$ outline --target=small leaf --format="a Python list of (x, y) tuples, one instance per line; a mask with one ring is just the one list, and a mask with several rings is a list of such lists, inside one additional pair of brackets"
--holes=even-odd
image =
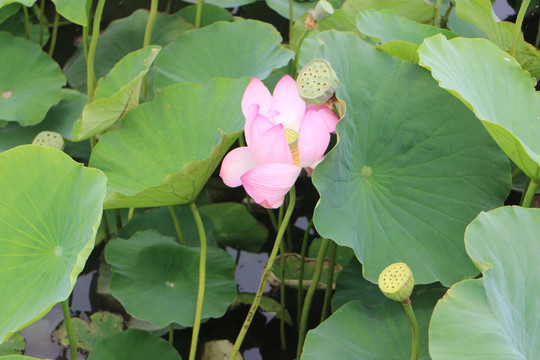
[(25, 340), (22, 334), (17, 332), (15, 333), (9, 338), (4, 342), (0, 344), (0, 355), (14, 355), (23, 353), (26, 345)]

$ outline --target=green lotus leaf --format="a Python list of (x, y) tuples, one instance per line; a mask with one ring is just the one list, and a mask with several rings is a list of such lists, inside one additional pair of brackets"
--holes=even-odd
[[(283, 17), (289, 20), (290, 14), (290, 10), (289, 8), (290, 4), (290, 0), (265, 0), (268, 7), (275, 11)], [(318, 1), (297, 1), (293, 1), (293, 20), (295, 20), (311, 9), (314, 9)], [(327, 0), (336, 9), (340, 8), (345, 0)]]
[(2, 8), (6, 6), (9, 6), (9, 4), (16, 3), (18, 3), (24, 5), (28, 7), (32, 6), (36, 1), (37, 0), (0, 0), (0, 8)]
[[(222, 7), (223, 8), (230, 8), (243, 5), (249, 4), (254, 2), (257, 0), (205, 0), (204, 3), (206, 4), (210, 4)], [(185, 0), (185, 2), (190, 3), (197, 3), (198, 0)]]
[[(86, 12), (85, 9), (87, 0), (50, 0), (55, 4), (57, 12), (70, 21), (80, 25), (86, 26), (87, 24)], [(10, 3), (17, 3), (25, 5), (23, 6), (31, 7), (37, 0), (0, 0), (0, 8), (11, 6)]]
[(0, 344), (0, 355), (13, 355), (22, 354), (25, 348), (25, 340), (22, 334), (18, 333), (15, 333), (8, 339), (4, 342)]
[[(95, 312), (90, 317), (91, 324), (80, 318), (72, 318), (71, 320), (77, 348), (87, 352), (91, 351), (100, 340), (111, 337), (122, 331), (123, 318), (119, 315), (114, 314), (107, 312)], [(53, 339), (66, 348), (70, 346), (64, 322), (61, 325), (53, 334)]]
[(75, 123), (73, 130), (73, 138), (77, 140), (87, 139), (100, 133), (106, 130), (116, 122), (120, 120), (135, 107), (138, 105), (141, 88), (142, 79), (148, 72), (152, 63), (161, 50), (160, 46), (149, 46), (128, 54), (116, 64), (106, 77), (100, 79), (95, 90), (94, 101), (86, 105), (82, 113), (81, 119)]
[(519, 168), (532, 179), (540, 179), (540, 144), (537, 140), (540, 135), (540, 123), (538, 119), (540, 112), (540, 96), (535, 90), (533, 79), (524, 71), (514, 59), (487, 40), (458, 38), (449, 41), (440, 35), (425, 40), (419, 51), (420, 65), (430, 69), (434, 78), (438, 80), (441, 87), (449, 91), (469, 107), (481, 121), (493, 138)]
[(460, 18), (456, 13), (456, 9), (457, 8), (453, 7), (450, 12), (448, 19), (448, 25), (447, 23), (448, 28), (458, 35), (463, 37), (474, 38), (483, 38), (488, 39), (487, 35), (482, 31), (474, 24)]
[(129, 113), (124, 119), (122, 127), (103, 136), (94, 149), (90, 160), (91, 166), (102, 169), (108, 177), (108, 198), (105, 204), (105, 208), (132, 207), (149, 207), (190, 203), (196, 199), (200, 191), (229, 148), (243, 129), (244, 122), (240, 107), (241, 99), (249, 80), (245, 78), (240, 80), (220, 79), (213, 80), (205, 87), (198, 84), (187, 83), (174, 85), (167, 88), (150, 102), (140, 105)]
[(65, 78), (59, 66), (42, 51), (38, 45), (32, 43), (25, 39), (16, 37), (6, 32), (0, 32), (0, 47), (4, 55), (0, 57), (0, 77), (2, 81), (0, 85), (0, 119), (19, 122), (22, 126), (34, 125), (42, 121), (50, 107), (60, 101), (61, 89), (65, 82)]
[[(435, 14), (435, 10), (433, 6), (422, 0), (389, 0), (385, 1), (371, 0), (348, 0), (343, 5), (340, 11), (343, 11), (351, 24), (356, 24), (356, 19), (359, 13), (364, 10), (393, 10), (401, 16), (420, 23), (431, 23), (432, 20)], [(328, 19), (336, 15), (332, 15)]]
[[(0, 31), (6, 31), (10, 33), (15, 36), (23, 38), (27, 38), (25, 27), (25, 22), (24, 17), (22, 13), (18, 13), (6, 19), (0, 23)], [(41, 35), (40, 23), (30, 23), (30, 39), (33, 43), (38, 44), (40, 43)], [(43, 42), (45, 45), (48, 41), (50, 36), (50, 32), (48, 27), (43, 28)]]
[(145, 331), (133, 329), (129, 329), (118, 334), (111, 338), (100, 341), (89, 355), (87, 360), (123, 360), (146, 359), (173, 360), (181, 360), (180, 356), (172, 345), (165, 340), (149, 333)]
[(0, 167), (3, 171), (0, 176), (0, 252), (2, 259), (0, 263), (0, 303), (4, 305), (0, 316), (0, 343), (12, 333), (41, 317), (56, 303), (65, 300), (69, 295), (93, 247), (96, 231), (101, 218), (106, 178), (101, 171), (84, 167), (59, 150), (33, 145), (25, 145), (0, 153)]
[[(200, 249), (180, 245), (174, 238), (165, 237), (154, 231), (137, 232), (130, 240), (113, 240), (108, 243), (105, 250), (106, 261), (112, 265), (112, 276), (109, 284), (112, 295), (122, 303), (126, 311), (139, 319), (148, 321), (159, 327), (164, 327), (174, 322), (184, 326), (193, 326), (197, 298), (199, 275), (198, 269), (199, 265)], [(225, 251), (218, 248), (209, 247), (207, 253), (206, 284), (202, 315), (203, 319), (221, 317), (236, 297), (235, 262)]]
[(61, 94), (61, 101), (57, 104), (51, 107), (43, 121), (38, 124), (33, 126), (23, 127), (15, 122), (8, 122), (6, 127), (0, 130), (0, 152), (4, 151), (19, 145), (30, 144), (37, 134), (43, 131), (54, 131), (59, 133), (67, 139), (71, 139), (71, 134), (74, 122), (79, 118), (87, 101), (87, 96), (71, 89), (62, 89)]
[(2, 7), (0, 7), (0, 23), (4, 22), (6, 19), (17, 13), (20, 9), (21, 5), (17, 3), (11, 3), (13, 4), (9, 4)]
[[(216, 5), (212, 5), (208, 3), (203, 3), (200, 22), (200, 27), (206, 26), (218, 21), (224, 21), (233, 22), (234, 18), (232, 14), (228, 11)], [(196, 13), (197, 5), (191, 5), (181, 9), (181, 10), (176, 13), (190, 23), (194, 25), (196, 21)]]
[[(111, 22), (110, 24), (100, 36), (96, 50), (95, 73), (98, 79), (108, 74), (115, 64), (128, 54), (143, 48), (144, 35), (149, 13), (145, 10), (137, 10), (128, 17)], [(152, 34), (151, 45), (157, 45), (164, 46), (177, 38), (183, 32), (192, 28), (192, 25), (177, 15), (169, 15), (162, 13), (158, 13), (156, 17)], [(65, 70), (66, 76), (70, 85), (82, 92), (86, 92), (86, 62), (81, 47), (79, 55), (74, 61), (67, 66)]]
[[(509, 53), (512, 46), (515, 26), (515, 24), (504, 21), (500, 21), (493, 15), (492, 4), (490, 0), (456, 0), (456, 12), (459, 17), (477, 26), (494, 43), (502, 50)], [(521, 31), (518, 42), (516, 58), (523, 68), (528, 71), (536, 78), (540, 77), (540, 52), (532, 45), (524, 41)]]
[(482, 279), (464, 281), (454, 285), (435, 308), (430, 328), (430, 351), (433, 357), (439, 359), (478, 359), (482, 358), (498, 360), (507, 359), (538, 359), (540, 355), (540, 325), (535, 315), (540, 311), (540, 304), (537, 300), (540, 289), (540, 272), (538, 236), (540, 229), (540, 209), (532, 209), (517, 207), (502, 207), (486, 213), (482, 213), (468, 226), (465, 236), (467, 250), (484, 274)]
[[(302, 353), (301, 360), (333, 359), (338, 360), (381, 360), (399, 360), (411, 358), (411, 328), (406, 314), (401, 303), (395, 301), (387, 300), (380, 305), (367, 306), (358, 301), (350, 302), (340, 308), (329, 318), (314, 329), (308, 332)], [(431, 314), (436, 302), (443, 293), (439, 291), (427, 291), (420, 295), (411, 297), (411, 301), (419, 327), (420, 347), (420, 358), (426, 360), (431, 359), (428, 352), (428, 330)]]
[[(293, 56), (293, 52), (280, 45), (282, 38), (273, 26), (267, 23), (253, 20), (245, 20), (232, 23), (228, 22), (218, 22), (200, 29), (187, 32), (179, 36), (177, 40), (164, 47), (155, 64), (157, 71), (154, 87), (158, 92), (168, 85), (181, 82), (194, 82), (204, 84), (216, 77), (237, 78), (248, 76), (264, 79), (269, 76), (272, 70), (286, 65)], [(246, 37), (246, 33), (251, 35)]]
[(425, 38), (441, 33), (448, 38), (452, 38), (458, 36), (450, 31), (419, 23), (400, 16), (396, 12), (388, 10), (379, 11), (374, 10), (361, 11), (357, 18), (357, 28), (364, 34), (377, 39), (381, 43), (380, 48), (386, 52), (410, 62), (418, 63), (418, 57), (417, 52), (419, 45), (423, 42)]
[[(322, 236), (332, 239), (339, 244), (351, 247), (364, 266), (364, 277), (375, 284), (380, 272), (390, 264), (404, 261), (412, 269), (416, 284), (430, 283), (439, 280), (444, 284), (452, 284), (456, 281), (476, 275), (478, 271), (466, 253), (463, 242), (463, 233), (467, 225), (481, 210), (494, 208), (502, 204), (510, 189), (509, 163), (506, 157), (467, 108), (447, 93), (440, 90), (427, 72), (415, 65), (395, 58), (365, 43), (354, 34), (329, 31), (319, 35), (320, 47), (316, 56), (328, 60), (341, 81), (336, 95), (347, 103), (347, 113), (336, 129), (340, 141), (313, 173), (313, 181), (321, 196), (314, 218), (316, 228)], [(353, 74), (361, 74), (362, 81), (357, 81)]]

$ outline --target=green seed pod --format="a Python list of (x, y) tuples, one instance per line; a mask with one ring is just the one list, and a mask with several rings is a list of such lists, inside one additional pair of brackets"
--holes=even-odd
[(320, 59), (313, 59), (303, 67), (298, 76), (297, 81), (297, 86), (299, 94), (304, 101), (309, 104), (321, 105), (327, 102), (334, 94), (339, 84), (339, 80), (331, 66), (326, 60)]
[(41, 131), (34, 139), (32, 144), (42, 146), (48, 147), (55, 148), (59, 150), (63, 150), (65, 144), (62, 136), (58, 133), (50, 131)]
[(392, 264), (383, 270), (380, 275), (378, 281), (378, 285), (380, 289), (386, 297), (393, 300), (402, 302), (408, 299), (412, 292), (414, 285), (413, 275), (411, 269), (404, 263), (401, 262)]
[(333, 7), (328, 1), (324, 0), (320, 0), (317, 4), (315, 8), (309, 11), (313, 18), (316, 22), (319, 22), (325, 19), (334, 13), (334, 9)]

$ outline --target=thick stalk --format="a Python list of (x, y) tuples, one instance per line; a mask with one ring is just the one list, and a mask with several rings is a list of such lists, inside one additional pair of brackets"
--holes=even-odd
[(519, 39), (520, 38), (521, 30), (522, 25), (525, 14), (530, 2), (530, 0), (523, 0), (519, 11), (517, 17), (514, 29), (513, 40), (511, 49), (510, 54), (515, 58), (516, 58)]
[(280, 338), (281, 346), (282, 350), (286, 350), (285, 323), (285, 311), (286, 307), (285, 302), (285, 279), (286, 253), (285, 248), (283, 240), (280, 245), (280, 252), (281, 266), (280, 279), (281, 283), (280, 292), (281, 310), (280, 325)]
[(66, 300), (62, 301), (62, 307), (65, 327), (68, 337), (70, 348), (70, 354), (71, 360), (77, 360), (77, 343), (75, 337), (71, 320), (70, 310), (67, 298)]
[(196, 204), (192, 202), (190, 205), (195, 221), (199, 235), (200, 241), (200, 252), (199, 275), (199, 284), (197, 301), (194, 324), (193, 329), (190, 349), (189, 360), (195, 360), (198, 338), (202, 316), (203, 303), (205, 290), (206, 268), (207, 241), (205, 231), (202, 220), (198, 211)]
[(87, 25), (83, 26), (82, 35), (83, 48), (86, 62), (88, 63), (89, 41), (89, 32), (91, 21), (91, 12), (93, 1), (94, 0), (87, 0), (86, 7), (86, 11)]
[[(157, 14), (159, 0), (151, 0), (151, 3), (149, 17), (146, 26), (143, 44), (143, 48), (150, 45), (151, 43), (152, 32)], [(142, 84), (142, 94), (143, 98), (147, 98), (148, 94), (148, 74), (146, 74), (143, 79)]]
[(176, 231), (180, 244), (185, 245), (185, 241), (182, 234), (178, 218), (174, 210), (174, 207), (169, 205), (168, 208), (170, 212), (171, 216), (173, 220)]
[(23, 7), (22, 5), (24, 17), (25, 23), (25, 32), (28, 39), (29, 40), (31, 40), (30, 26), (30, 22), (29, 18), (28, 9), (27, 7), (23, 5)]
[(523, 201), (521, 206), (526, 207), (530, 207), (535, 194), (540, 184), (540, 183), (531, 179), (528, 185), (524, 196)]
[(53, 56), (56, 44), (57, 35), (59, 23), (59, 14), (56, 10), (56, 12), (54, 20), (52, 35), (48, 54), (50, 58), (51, 57)]
[(169, 344), (173, 345), (174, 343), (174, 323), (171, 323), (169, 326), (169, 335), (168, 340)]
[(441, 0), (437, 0), (435, 10), (434, 19), (433, 17), (432, 25), (436, 27), (440, 27), (440, 10), (442, 1)]
[(272, 209), (267, 209), (267, 212), (269, 216), (271, 223), (273, 227), (277, 234), (278, 228), (278, 226), (277, 221), (274, 214)]
[(322, 312), (321, 314), (321, 318), (320, 322), (322, 322), (328, 317), (330, 306), (330, 302), (332, 295), (333, 289), (334, 275), (336, 259), (337, 251), (337, 244), (334, 242), (332, 242), (330, 252), (330, 259), (328, 276), (326, 285), (325, 294)]
[(111, 236), (110, 231), (106, 210), (103, 210), (101, 225), (103, 229), (105, 240), (106, 241), (110, 240)]
[(119, 209), (115, 209), (115, 220), (116, 224), (117, 232), (123, 227), (122, 221), (121, 210)]
[(303, 42), (309, 32), (309, 29), (305, 29), (301, 35), (296, 46), (295, 50), (295, 54), (293, 70), (293, 77), (296, 78), (298, 71), (298, 67), (300, 51)]
[(40, 7), (40, 36), (39, 41), (40, 47), (43, 47), (45, 22), (45, 13), (44, 15), (45, 7), (45, 0), (41, 0)]
[(293, 212), (296, 200), (296, 195), (294, 185), (289, 192), (290, 200), (282, 223), (279, 229), (267, 264), (264, 270), (263, 275), (253, 302), (234, 345), (233, 349), (229, 357), (229, 360), (235, 360), (241, 345), (260, 303), (267, 281), (269, 275), (278, 252), (285, 230)]
[(402, 304), (406, 312), (411, 326), (412, 334), (412, 343), (411, 360), (418, 360), (419, 354), (419, 331), (417, 321), (413, 311), (413, 309), (409, 298), (408, 300), (403, 301)]
[(298, 289), (297, 310), (297, 325), (300, 326), (303, 297), (303, 282), (304, 268), (305, 258), (307, 251), (308, 240), (310, 231), (313, 227), (313, 217), (309, 223), (306, 229), (304, 234), (302, 243), (300, 257), (301, 255), (300, 261), (300, 265), (298, 283)]
[(94, 65), (95, 59), (95, 55), (99, 36), (101, 19), (105, 3), (105, 0), (98, 0), (93, 21), (92, 34), (88, 52), (87, 67), (87, 77), (88, 103), (92, 102), (94, 94), (96, 81)]
[(201, 21), (202, 13), (203, 0), (198, 0), (196, 10), (195, 29), (199, 29)]
[(321, 276), (324, 260), (329, 242), (329, 239), (324, 238), (322, 241), (321, 246), (319, 250), (314, 273), (312, 280), (307, 292), (302, 311), (300, 326), (298, 343), (297, 352), (297, 358), (301, 358), (300, 357), (302, 350), (307, 329), (307, 323), (312, 301), (314, 295)]
[(132, 208), (129, 208), (127, 219), (129, 221), (133, 218), (134, 214), (134, 210), (136, 209)]

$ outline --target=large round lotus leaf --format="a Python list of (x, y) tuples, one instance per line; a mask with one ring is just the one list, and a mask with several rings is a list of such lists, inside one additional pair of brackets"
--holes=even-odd
[(142, 330), (129, 329), (118, 334), (111, 338), (105, 339), (99, 342), (89, 355), (87, 360), (131, 360), (148, 359), (171, 360), (181, 360), (181, 358), (173, 346), (163, 339)]
[(2, 7), (0, 7), (0, 23), (4, 22), (6, 19), (17, 13), (20, 9), (21, 5), (17, 3), (11, 3), (13, 4), (9, 4)]
[(108, 198), (105, 204), (106, 208), (131, 207), (148, 207), (189, 203), (197, 198), (200, 191), (229, 148), (243, 129), (244, 122), (240, 107), (241, 99), (249, 80), (245, 78), (240, 80), (220, 79), (213, 80), (206, 86), (191, 83), (177, 84), (167, 88), (150, 102), (141, 105), (132, 110), (124, 119), (123, 126), (119, 129), (104, 135), (94, 149), (90, 160), (91, 166), (102, 169), (108, 177)]
[[(266, 0), (267, 5), (273, 10), (288, 20), (290, 16), (290, 0)], [(317, 1), (303, 1), (293, 0), (293, 20), (295, 20), (311, 9), (315, 8)], [(344, 1), (345, 0), (327, 0), (336, 9), (340, 8)]]
[(115, 65), (108, 75), (100, 79), (95, 90), (94, 101), (86, 105), (82, 113), (81, 119), (76, 122), (73, 131), (73, 138), (77, 140), (81, 140), (89, 138), (98, 134), (106, 130), (116, 122), (123, 118), (126, 114), (139, 104), (139, 96), (141, 92), (141, 85), (143, 77), (147, 74), (156, 56), (160, 53), (161, 47), (157, 46), (149, 46), (142, 49), (129, 53)]
[[(56, 7), (57, 12), (70, 21), (80, 25), (87, 26), (86, 10), (85, 12), (86, 4), (85, 6), (87, 0), (52, 0)], [(0, 0), (0, 8), (7, 6), (11, 3), (19, 3), (24, 5), (30, 8), (37, 0)]]
[[(216, 5), (212, 5), (207, 3), (203, 3), (202, 12), (201, 10), (200, 28), (211, 24), (217, 21), (224, 21), (233, 22), (234, 18), (232, 14), (228, 11)], [(194, 25), (196, 23), (196, 19), (197, 5), (191, 5), (181, 9), (177, 14), (189, 22)]]
[(84, 167), (59, 150), (32, 145), (25, 145), (0, 153), (0, 254), (0, 302), (4, 308), (0, 315), (0, 344), (9, 335), (45, 314), (54, 304), (67, 298), (93, 247), (96, 231), (101, 218), (106, 178), (99, 170)]
[(522, 171), (532, 179), (540, 179), (540, 122), (538, 118), (540, 114), (540, 96), (535, 90), (535, 82), (511, 56), (499, 49), (488, 40), (459, 38), (449, 41), (439, 34), (426, 40), (419, 50), (420, 64), (432, 71), (433, 77), (439, 81), (441, 87), (445, 88), (466, 104), (475, 113), (498, 144)]
[(232, 23), (228, 22), (218, 22), (198, 30), (189, 31), (179, 36), (177, 40), (164, 47), (155, 64), (157, 71), (154, 88), (160, 90), (170, 84), (182, 82), (194, 82), (204, 84), (216, 77), (239, 78), (243, 76), (250, 76), (263, 79), (269, 76), (272, 70), (287, 65), (294, 53), (280, 45), (282, 39), (280, 35), (272, 25), (254, 20), (245, 20)]
[[(159, 327), (164, 327), (173, 322), (186, 326), (193, 326), (198, 290), (200, 249), (182, 246), (173, 238), (165, 237), (154, 231), (137, 232), (130, 240), (113, 240), (108, 243), (105, 252), (106, 261), (111, 264), (113, 273), (109, 285), (111, 292), (122, 304), (127, 312), (139, 319), (148, 321)], [(206, 282), (202, 318), (214, 318), (222, 316), (236, 297), (235, 262), (225, 251), (218, 248), (209, 247), (207, 253)]]
[(445, 284), (452, 284), (461, 279), (473, 276), (478, 272), (465, 251), (463, 237), (466, 226), (482, 210), (491, 209), (502, 204), (509, 191), (510, 181), (508, 160), (465, 106), (438, 87), (427, 72), (417, 66), (395, 58), (370, 46), (353, 34), (330, 31), (321, 34), (318, 38), (321, 43), (317, 56), (329, 60), (341, 82), (336, 95), (347, 104), (346, 116), (338, 125), (337, 131), (340, 140), (335, 148), (315, 170), (313, 180), (322, 197), (315, 213), (315, 226), (321, 235), (332, 239), (341, 245), (351, 246), (364, 266), (364, 277), (375, 283), (381, 271), (391, 263), (404, 261), (412, 269), (416, 283), (429, 283), (439, 280)]
[[(137, 10), (128, 17), (114, 21), (105, 29), (104, 33), (100, 35), (96, 51), (95, 72), (98, 79), (108, 74), (115, 64), (128, 54), (143, 47), (144, 34), (149, 14), (147, 10)], [(175, 39), (183, 32), (192, 28), (192, 25), (177, 15), (169, 15), (158, 12), (154, 25), (151, 44), (163, 46), (169, 43)], [(86, 92), (86, 63), (82, 48), (80, 54), (66, 69), (66, 74), (69, 84), (81, 91)]]
[(9, 54), (9, 56), (0, 56), (0, 119), (19, 122), (23, 126), (33, 125), (42, 121), (49, 108), (60, 101), (61, 89), (65, 82), (65, 78), (58, 64), (41, 51), (40, 47), (22, 38), (16, 37), (6, 32), (0, 32), (0, 46), (3, 54)]
[[(402, 304), (395, 301), (387, 300), (380, 305), (366, 306), (359, 301), (353, 301), (341, 307), (329, 318), (316, 328), (308, 332), (302, 353), (301, 360), (318, 360), (322, 359), (345, 360), (381, 360), (403, 360), (411, 357), (411, 327)], [(411, 301), (419, 327), (420, 345), (420, 359), (429, 360), (428, 345), (428, 330), (430, 318), (436, 302), (443, 293), (439, 291), (427, 291), (419, 296), (411, 297)]]
[(436, 307), (430, 327), (430, 352), (435, 359), (492, 359), (496, 360), (511, 359), (538, 359), (540, 355), (540, 325), (537, 315), (540, 311), (540, 303), (537, 296), (540, 291), (540, 263), (538, 259), (540, 248), (538, 237), (540, 230), (540, 209), (529, 209), (517, 207), (503, 207), (486, 213), (482, 213), (468, 227), (465, 236), (466, 247), (470, 255), (483, 271), (483, 279), (465, 281), (454, 285)]

